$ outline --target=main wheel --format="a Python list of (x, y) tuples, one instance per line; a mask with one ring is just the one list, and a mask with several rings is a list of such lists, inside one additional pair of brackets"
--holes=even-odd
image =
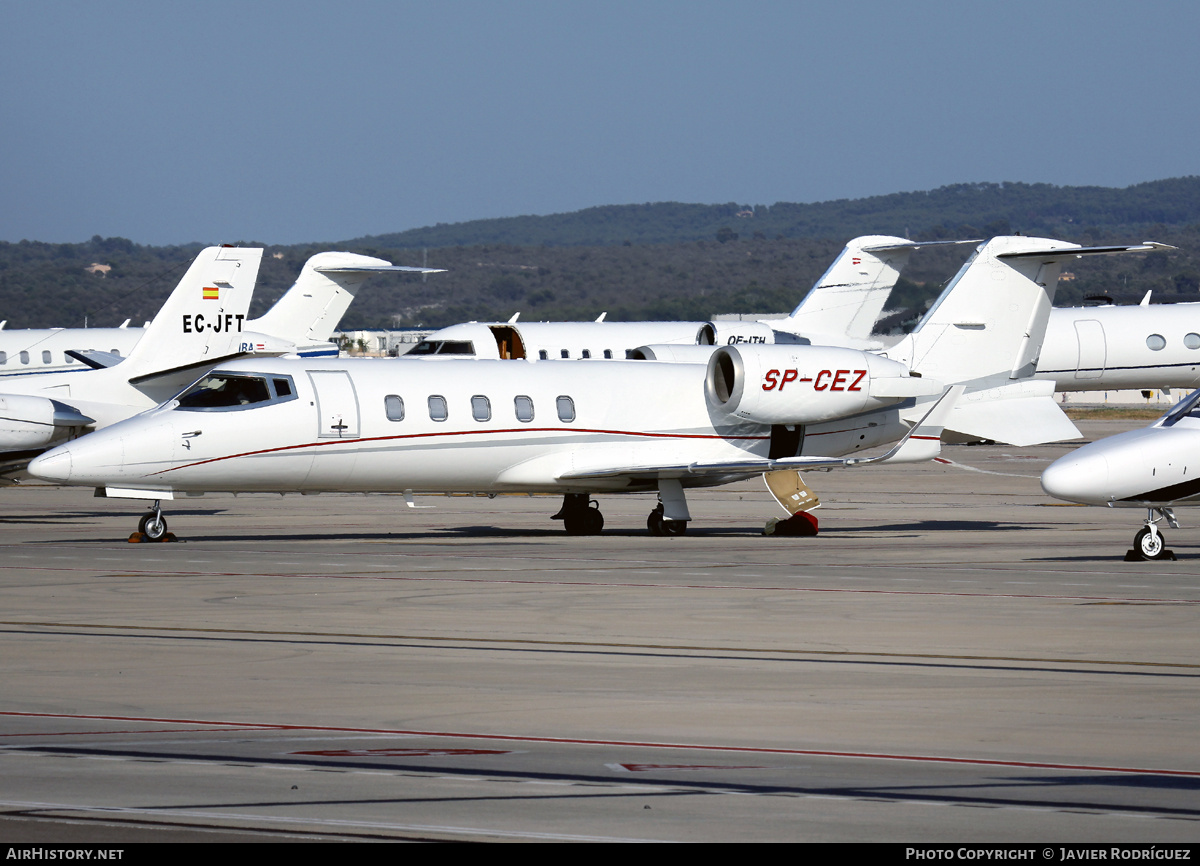
[(677, 536), (685, 534), (688, 523), (687, 521), (667, 520), (662, 520), (662, 535)]
[(647, 528), (651, 535), (658, 536), (665, 535), (663, 511), (661, 505), (648, 515), (647, 522)]
[(1149, 560), (1161, 557), (1165, 547), (1165, 540), (1162, 534), (1157, 532), (1152, 533), (1149, 527), (1145, 527), (1135, 535), (1134, 548), (1144, 559)]
[(166, 520), (159, 515), (152, 512), (143, 516), (139, 522), (139, 532), (148, 538), (156, 541), (162, 539), (167, 532), (167, 525)]
[(575, 509), (563, 515), (564, 529), (568, 535), (597, 535), (602, 532), (604, 521), (603, 516), (597, 507), (588, 507)]

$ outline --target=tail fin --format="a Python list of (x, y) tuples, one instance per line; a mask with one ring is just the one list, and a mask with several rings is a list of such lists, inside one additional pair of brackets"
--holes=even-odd
[(911, 335), (884, 353), (887, 357), (906, 363), (914, 372), (949, 383), (966, 383), (979, 387), (991, 387), (1031, 375), (1035, 369), (1063, 262), (1085, 255), (1148, 251), (1162, 246), (1153, 244), (1087, 248), (1058, 240), (1017, 236), (1000, 236), (982, 245), (951, 281)]
[(247, 329), (295, 344), (300, 350), (326, 343), (352, 301), (358, 288), (372, 273), (387, 272), (435, 273), (442, 272), (436, 269), (395, 266), (385, 260), (346, 252), (324, 252), (313, 256), (307, 261), (295, 283), (263, 316), (248, 323)]
[(977, 243), (979, 241), (913, 242), (903, 238), (887, 236), (862, 236), (849, 241), (842, 252), (787, 319), (770, 322), (776, 329), (801, 334), (843, 339), (849, 337), (853, 341), (868, 341), (872, 328), (907, 262), (911, 252), (924, 246), (965, 243)]
[(263, 251), (257, 248), (210, 247), (201, 251), (120, 367), (123, 376), (132, 381), (207, 362), (214, 363), (224, 356), (234, 354), (241, 333), (245, 328), (247, 315)]

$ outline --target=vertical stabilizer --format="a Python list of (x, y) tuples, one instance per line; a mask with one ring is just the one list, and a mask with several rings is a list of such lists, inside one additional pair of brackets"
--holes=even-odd
[(256, 248), (210, 247), (201, 251), (120, 367), (124, 377), (130, 380), (218, 359), (236, 353), (242, 331), (246, 330), (248, 310), (264, 250)]
[(1059, 240), (1018, 236), (997, 236), (981, 246), (954, 277), (911, 335), (886, 352), (887, 357), (906, 363), (914, 372), (946, 382), (959, 382), (992, 388), (1034, 374), (1063, 263), (1085, 255), (1148, 251), (1161, 247), (1154, 244), (1122, 246), (1084, 247)]
[(439, 269), (394, 266), (386, 260), (347, 252), (333, 252), (317, 253), (307, 261), (293, 286), (261, 317), (248, 323), (248, 330), (274, 337), (302, 348), (326, 343), (354, 298), (359, 287), (371, 274), (383, 272), (440, 273)]
[(853, 341), (868, 341), (873, 327), (912, 252), (923, 247), (979, 242), (975, 241), (950, 241), (916, 242), (893, 236), (863, 236), (850, 240), (842, 252), (787, 319), (770, 322), (777, 329), (812, 337), (849, 338)]

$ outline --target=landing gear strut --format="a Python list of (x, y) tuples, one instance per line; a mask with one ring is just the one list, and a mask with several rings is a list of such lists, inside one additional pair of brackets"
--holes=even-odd
[(174, 540), (174, 536), (169, 536), (167, 522), (163, 516), (159, 500), (155, 500), (151, 510), (140, 519), (138, 526), (138, 532), (131, 536), (131, 541), (155, 541)]
[(1175, 553), (1165, 548), (1165, 537), (1158, 529), (1157, 523), (1165, 519), (1172, 528), (1178, 528), (1179, 524), (1170, 508), (1148, 508), (1145, 525), (1135, 536), (1133, 548), (1126, 553), (1125, 561), (1139, 561), (1163, 559), (1175, 560)]
[(563, 520), (565, 532), (569, 535), (599, 535), (603, 529), (604, 519), (595, 500), (590, 500), (588, 494), (565, 494), (562, 508), (550, 519)]
[(688, 521), (682, 520), (672, 520), (664, 518), (664, 505), (660, 502), (647, 518), (647, 527), (652, 536), (677, 536), (682, 535), (686, 532)]

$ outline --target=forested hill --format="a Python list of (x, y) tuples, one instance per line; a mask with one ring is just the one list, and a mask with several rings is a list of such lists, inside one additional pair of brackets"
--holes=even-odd
[(1194, 176), (1142, 183), (1122, 189), (1015, 183), (958, 184), (933, 190), (808, 204), (778, 203), (769, 206), (732, 203), (719, 205), (668, 203), (613, 205), (548, 216), (526, 216), (446, 224), (356, 239), (348, 243), (403, 249), (490, 244), (580, 246), (675, 243), (715, 238), (720, 232), (745, 238), (846, 238), (866, 234), (890, 234), (925, 240), (969, 234), (983, 237), (1016, 232), (1052, 237), (1200, 222), (1200, 177)]
[[(918, 239), (979, 238), (1018, 232), (1087, 244), (1157, 241), (1178, 246), (1176, 251), (1081, 260), (1057, 288), (1060, 306), (1100, 293), (1133, 303), (1152, 288), (1155, 301), (1200, 300), (1200, 178), (1190, 177), (1115, 189), (1016, 184), (966, 184), (932, 191), (809, 205), (776, 204), (768, 208), (669, 204), (595, 208), (572, 214), (467, 223), (349, 241), (280, 246), (243, 238), (242, 245), (266, 247), (251, 313), (258, 316), (291, 285), (309, 255), (335, 248), (364, 253), (407, 265), (428, 264), (448, 271), (427, 278), (393, 275), (371, 277), (343, 320), (343, 327), (440, 326), (466, 320), (503, 320), (520, 311), (523, 320), (593, 319), (606, 310), (610, 320), (705, 319), (717, 313), (783, 313), (793, 308), (852, 236), (885, 233)], [(201, 246), (149, 247), (121, 238), (96, 238), (79, 244), (0, 243), (0, 317), (12, 328), (115, 326), (128, 317), (138, 324), (153, 317)], [(934, 296), (970, 253), (969, 247), (923, 250), (913, 256), (891, 304), (918, 308)]]

